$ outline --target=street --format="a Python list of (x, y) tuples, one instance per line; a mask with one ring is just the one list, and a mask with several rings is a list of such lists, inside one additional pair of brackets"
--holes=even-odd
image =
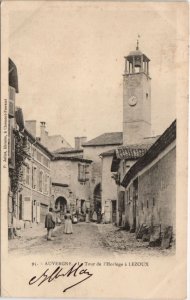
[(23, 231), (22, 237), (11, 240), (9, 240), (9, 254), (16, 255), (23, 255), (36, 254), (43, 255), (50, 253), (57, 256), (62, 255), (72, 256), (99, 257), (104, 257), (115, 258), (120, 255), (132, 254), (150, 256), (171, 255), (174, 251), (174, 249), (163, 250), (159, 248), (155, 248), (149, 247), (147, 243), (140, 240), (136, 240), (135, 235), (124, 230), (122, 230), (111, 224), (84, 223), (83, 222), (73, 225), (73, 234), (64, 235), (64, 225), (57, 226), (54, 230), (53, 235), (53, 241), (47, 241), (46, 236), (46, 230), (42, 224), (41, 224), (34, 228), (27, 229)]

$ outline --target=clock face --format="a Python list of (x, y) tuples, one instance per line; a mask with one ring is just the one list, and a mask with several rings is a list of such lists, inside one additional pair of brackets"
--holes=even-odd
[(135, 96), (131, 96), (128, 101), (129, 105), (131, 106), (135, 106), (137, 102), (137, 97)]

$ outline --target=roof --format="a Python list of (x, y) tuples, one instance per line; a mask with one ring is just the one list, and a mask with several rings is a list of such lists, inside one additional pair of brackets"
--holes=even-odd
[(127, 58), (131, 63), (132, 61), (132, 57), (135, 56), (143, 56), (143, 61), (150, 61), (150, 59), (142, 52), (137, 48), (135, 49), (137, 50), (132, 51), (131, 50), (127, 56)]
[(100, 154), (99, 156), (105, 157), (112, 156), (114, 155), (115, 149), (111, 149), (111, 150), (106, 151)]
[(111, 169), (112, 172), (117, 172), (119, 167), (120, 160), (124, 159), (129, 160), (136, 160), (144, 155), (151, 145), (150, 143), (146, 144), (138, 144), (132, 145), (122, 146), (116, 149), (115, 149), (112, 162)]
[(87, 142), (82, 145), (83, 147), (96, 146), (116, 145), (122, 145), (123, 141), (123, 133), (121, 132), (108, 132), (110, 133), (105, 133)]
[(54, 151), (53, 153), (68, 154), (83, 153), (83, 149), (77, 149), (71, 148), (67, 148), (61, 147), (63, 148), (60, 148)]
[(140, 158), (131, 168), (124, 177), (124, 178), (121, 184), (122, 186), (126, 187), (132, 179), (139, 172), (145, 167), (149, 164), (176, 139), (176, 120), (175, 120), (156, 141), (148, 150), (145, 154), (145, 155)]
[(13, 61), (9, 58), (9, 86), (13, 87), (13, 89), (14, 87), (17, 94), (19, 92), (18, 85), (18, 79), (17, 68)]
[(93, 161), (91, 160), (90, 160), (78, 157), (73, 156), (69, 157), (68, 156), (64, 156), (64, 154), (58, 154), (54, 153), (53, 155), (53, 159), (51, 160), (55, 161), (60, 160), (72, 161), (79, 162), (90, 163)]

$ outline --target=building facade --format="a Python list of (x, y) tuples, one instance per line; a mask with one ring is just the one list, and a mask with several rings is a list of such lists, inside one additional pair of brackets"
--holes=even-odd
[(34, 136), (25, 128), (23, 134), (26, 140), (27, 146), (27, 151), (28, 155), (22, 167), (22, 173), (23, 171), (21, 186), (22, 186), (21, 190), (18, 194), (18, 209), (17, 218), (23, 221), (29, 225), (36, 224), (44, 222), (46, 213), (47, 213), (51, 202), (51, 182), (50, 161), (52, 157), (51, 153), (40, 143), (36, 140)]
[(14, 234), (13, 229), (14, 231), (14, 217), (16, 213), (16, 202), (15, 198), (16, 190), (13, 185), (13, 177), (15, 174), (15, 140), (14, 131), (16, 128), (15, 114), (16, 98), (16, 93), (18, 93), (19, 92), (18, 87), (18, 79), (17, 68), (13, 61), (9, 58), (9, 89), (8, 93), (9, 97), (8, 102), (8, 159), (9, 177), (8, 198), (7, 209), (8, 207), (8, 230), (9, 238), (11, 238)]
[(52, 205), (58, 216), (62, 221), (67, 210), (71, 210), (71, 213), (76, 213), (81, 216), (85, 216), (87, 209), (90, 210), (90, 188), (91, 166), (91, 160), (84, 159), (79, 157), (69, 156), (62, 154), (55, 154), (51, 162), (52, 189)]

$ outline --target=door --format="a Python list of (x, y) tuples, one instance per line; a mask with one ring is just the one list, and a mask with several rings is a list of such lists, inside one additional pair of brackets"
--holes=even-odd
[(138, 193), (138, 177), (133, 183), (133, 229), (134, 233), (136, 231), (137, 223), (137, 209)]
[(35, 223), (36, 223), (36, 200), (33, 200), (33, 204), (32, 213), (32, 222)]
[(20, 195), (19, 198), (19, 220), (22, 220), (22, 195)]
[(36, 222), (39, 223), (40, 223), (40, 204), (38, 201), (36, 204)]
[(116, 200), (112, 200), (112, 223), (114, 223), (115, 225), (116, 221)]

